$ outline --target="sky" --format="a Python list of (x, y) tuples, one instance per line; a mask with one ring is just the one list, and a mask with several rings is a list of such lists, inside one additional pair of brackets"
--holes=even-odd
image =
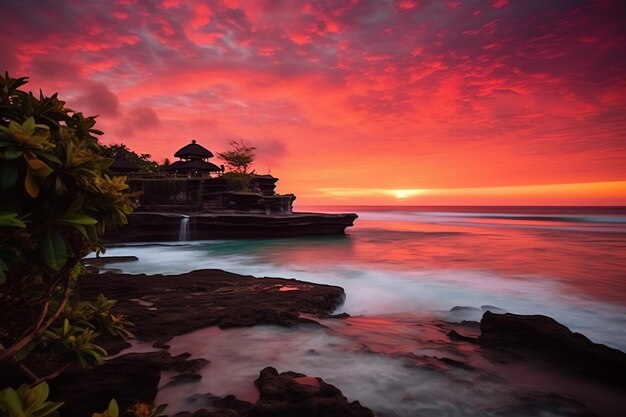
[(389, 0), (216, 0), (212, 1), (170, 0), (0, 0), (0, 70), (30, 78), (29, 88), (50, 95), (57, 91), (68, 107), (97, 117), (103, 143), (123, 143), (139, 153), (148, 153), (160, 162), (194, 139), (214, 153), (227, 150), (231, 139), (242, 139), (257, 148), (256, 173), (278, 176), (278, 192), (297, 194), (297, 204), (556, 205), (626, 205), (626, 2), (618, 0), (469, 0), (465, 1)]

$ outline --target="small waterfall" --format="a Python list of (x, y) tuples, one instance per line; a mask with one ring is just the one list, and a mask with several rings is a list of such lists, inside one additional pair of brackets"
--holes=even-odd
[(181, 219), (180, 227), (179, 232), (179, 236), (178, 240), (181, 241), (187, 241), (189, 238), (189, 216), (183, 216)]

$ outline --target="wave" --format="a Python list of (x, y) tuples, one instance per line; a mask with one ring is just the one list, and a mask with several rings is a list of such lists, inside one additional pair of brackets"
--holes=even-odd
[(515, 214), (507, 213), (484, 213), (462, 212), (413, 212), (412, 214), (419, 216), (450, 217), (462, 217), (484, 219), (522, 220), (532, 221), (566, 222), (571, 223), (607, 223), (626, 224), (626, 216), (582, 216), (560, 215)]
[(385, 212), (381, 211), (358, 212), (359, 218), (363, 220), (433, 223), (454, 224), (461, 225), (468, 223), (475, 225), (488, 223), (490, 220), (499, 225), (503, 221), (507, 221), (511, 224), (523, 225), (531, 222), (546, 225), (550, 223), (565, 224), (613, 226), (622, 230), (626, 222), (626, 216), (590, 215), (582, 216), (578, 215), (536, 214), (496, 213), (454, 212), (397, 211)]

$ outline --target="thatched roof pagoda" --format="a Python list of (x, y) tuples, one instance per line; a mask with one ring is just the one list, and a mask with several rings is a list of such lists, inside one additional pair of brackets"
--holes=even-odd
[(176, 157), (187, 160), (188, 159), (206, 159), (214, 157), (214, 154), (207, 149), (200, 145), (196, 143), (196, 140), (192, 140), (191, 143), (178, 150), (174, 155)]
[(169, 171), (174, 171), (178, 174), (184, 174), (194, 176), (210, 175), (211, 172), (223, 172), (223, 167), (219, 167), (207, 160), (214, 156), (212, 152), (200, 145), (196, 143), (196, 140), (192, 140), (190, 144), (186, 145), (175, 153), (174, 156), (180, 158), (179, 160), (162, 169)]

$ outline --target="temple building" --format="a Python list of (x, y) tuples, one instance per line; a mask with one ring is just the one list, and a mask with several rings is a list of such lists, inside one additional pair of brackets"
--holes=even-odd
[(179, 159), (168, 166), (163, 168), (164, 171), (171, 171), (178, 175), (189, 177), (210, 177), (212, 173), (222, 174), (224, 170), (223, 166), (218, 166), (208, 161), (214, 156), (212, 152), (195, 142), (197, 141), (192, 139), (191, 143), (183, 147), (173, 155)]
[[(174, 154), (179, 160), (161, 168), (160, 172), (132, 175), (129, 184), (131, 191), (140, 193), (139, 200), (142, 210), (151, 212), (170, 211), (181, 213), (199, 213), (231, 211), (235, 212), (275, 214), (290, 214), (296, 197), (292, 194), (276, 194), (276, 178), (271, 175), (260, 175), (255, 173), (245, 174), (225, 173), (224, 165), (218, 166), (208, 161), (215, 155), (210, 151), (193, 140)], [(130, 172), (131, 167), (126, 161), (116, 160), (119, 173)], [(246, 181), (242, 181), (241, 175), (245, 177)]]

